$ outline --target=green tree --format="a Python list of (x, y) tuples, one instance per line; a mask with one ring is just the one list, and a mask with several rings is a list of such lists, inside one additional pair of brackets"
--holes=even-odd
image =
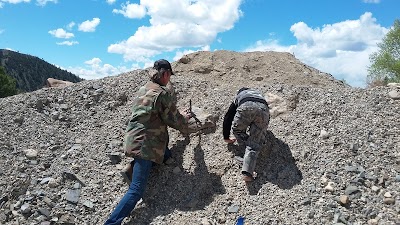
[(381, 43), (378, 43), (379, 51), (371, 54), (370, 57), (371, 65), (368, 69), (367, 83), (370, 85), (379, 84), (386, 84), (390, 82), (400, 82), (400, 20), (396, 19), (393, 26), (386, 35), (383, 39)]
[(0, 67), (0, 98), (1, 98), (17, 94), (18, 92), (17, 88), (16, 87), (16, 80), (13, 78), (7, 75), (2, 67)]

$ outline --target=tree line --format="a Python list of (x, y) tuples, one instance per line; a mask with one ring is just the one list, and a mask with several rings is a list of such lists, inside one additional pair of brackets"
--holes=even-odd
[[(0, 64), (3, 68), (1, 74), (0, 90), (2, 90), (0, 97), (4, 97), (24, 92), (29, 92), (37, 90), (41, 88), (45, 85), (47, 79), (51, 78), (73, 82), (78, 82), (84, 80), (65, 70), (59, 68), (37, 57), (8, 50), (0, 50)], [(16, 92), (12, 89), (18, 90)]]
[(4, 70), (3, 67), (0, 67), (0, 98), (1, 98), (17, 94), (18, 92), (17, 88), (16, 87), (16, 80), (13, 78), (7, 75)]

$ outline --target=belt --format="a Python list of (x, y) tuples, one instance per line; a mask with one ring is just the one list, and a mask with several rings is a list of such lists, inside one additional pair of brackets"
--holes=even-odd
[(267, 107), (268, 109), (268, 104), (265, 99), (263, 99), (252, 97), (246, 97), (242, 99), (241, 100), (238, 104), (238, 106), (239, 106), (244, 103), (249, 101), (254, 102), (259, 102), (265, 104)]

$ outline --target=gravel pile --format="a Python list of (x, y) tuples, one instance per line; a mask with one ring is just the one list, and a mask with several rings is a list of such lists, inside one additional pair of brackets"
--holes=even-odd
[[(212, 114), (217, 126), (186, 137), (170, 129), (170, 147), (173, 152), (173, 160), (166, 165), (155, 165), (143, 200), (126, 220), (124, 224), (199, 224), (204, 225), (233, 224), (239, 216), (243, 216), (248, 224), (400, 224), (400, 85), (367, 89), (352, 88), (329, 75), (303, 64), (290, 54), (271, 52), (242, 53), (218, 51), (193, 53), (172, 64), (177, 74), (172, 78), (180, 107), (188, 107), (191, 99), (192, 105)], [(63, 224), (90, 225), (103, 223), (128, 188), (118, 173), (131, 159), (124, 156), (122, 148), (123, 136), (136, 90), (148, 80), (146, 70), (137, 70), (113, 77), (82, 82), (63, 88), (46, 88), (33, 92), (0, 99), (0, 224)], [(259, 177), (248, 186), (241, 180), (240, 171), (241, 165), (234, 157), (244, 155), (237, 145), (226, 145), (222, 139), (222, 119), (237, 90), (243, 86), (257, 88), (267, 96), (273, 116), (270, 123), (269, 143), (260, 154), (256, 168)]]

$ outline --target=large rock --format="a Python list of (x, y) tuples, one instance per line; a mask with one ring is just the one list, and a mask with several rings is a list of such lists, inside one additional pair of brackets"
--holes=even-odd
[(212, 115), (204, 111), (204, 109), (196, 107), (192, 107), (193, 116), (192, 117), (188, 122), (189, 124), (188, 128), (188, 133), (195, 133), (200, 131), (204, 131), (210, 129), (212, 129), (216, 127), (215, 120), (215, 116)]
[(68, 86), (73, 84), (73, 82), (60, 80), (52, 78), (48, 78), (46, 81), (46, 86), (49, 87), (63, 87)]

